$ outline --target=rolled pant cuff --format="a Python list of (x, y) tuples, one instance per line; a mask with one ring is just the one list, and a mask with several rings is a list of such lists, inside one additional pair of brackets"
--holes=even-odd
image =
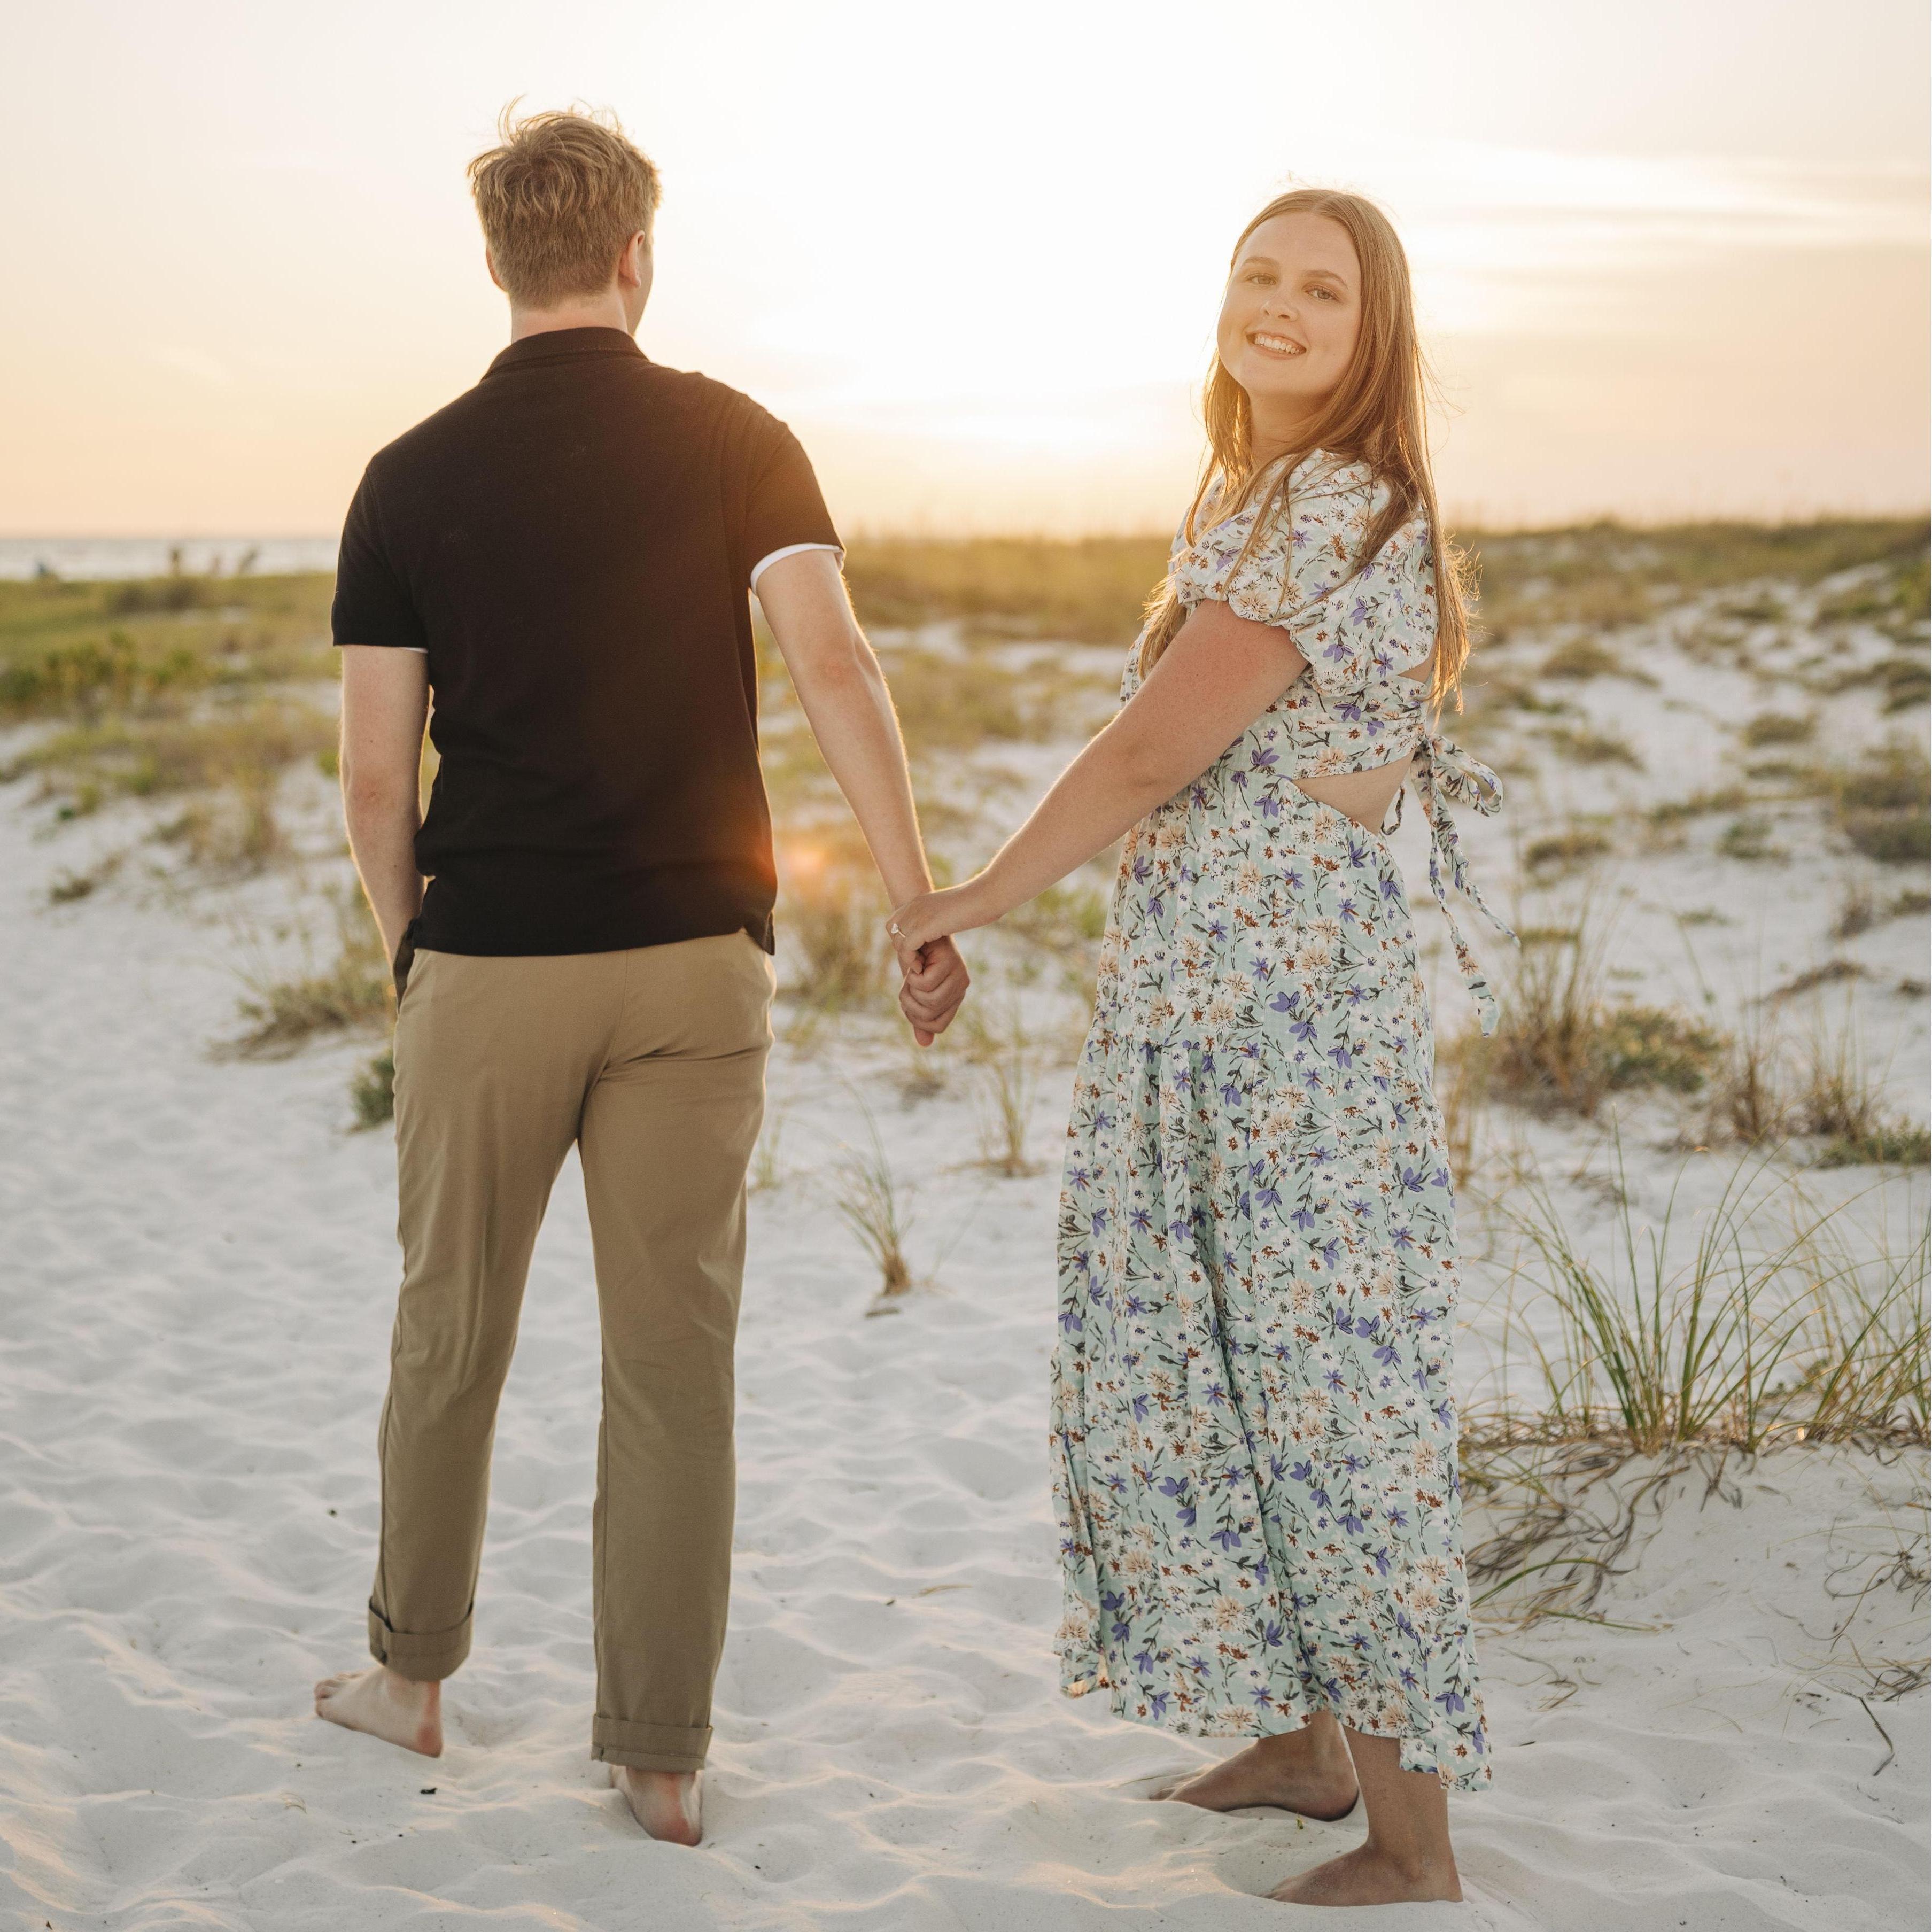
[(591, 1756), (595, 1760), (636, 1768), (672, 1772), (696, 1771), (704, 1766), (713, 1732), (710, 1726), (692, 1727), (623, 1721), (598, 1715), (593, 1720)]
[(440, 1681), (453, 1674), (465, 1660), (470, 1650), (473, 1612), (467, 1613), (458, 1624), (444, 1630), (425, 1634), (395, 1630), (371, 1603), (368, 1613), (370, 1654), (380, 1662), (404, 1678), (418, 1682)]

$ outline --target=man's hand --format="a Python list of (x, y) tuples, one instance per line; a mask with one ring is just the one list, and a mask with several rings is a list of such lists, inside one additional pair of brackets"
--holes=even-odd
[(951, 1023), (970, 986), (970, 974), (953, 940), (949, 936), (930, 939), (917, 952), (903, 980), (899, 1000), (902, 1011), (912, 1027), (917, 1044), (926, 1048)]

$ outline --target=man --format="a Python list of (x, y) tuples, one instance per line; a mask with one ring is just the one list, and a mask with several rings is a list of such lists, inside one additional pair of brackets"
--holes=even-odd
[[(470, 171), (493, 278), (510, 299), (511, 341), (476, 387), (382, 451), (370, 464), (345, 523), (332, 626), (344, 658), (341, 778), (352, 850), (396, 972), (396, 1130), (404, 1270), (380, 1439), (382, 1528), (368, 1628), (377, 1667), (316, 1685), (319, 1714), (430, 1756), (441, 1751), (440, 1684), (468, 1654), (496, 1406), (512, 1352), (529, 1260), (553, 1181), (572, 1144), (579, 1146), (592, 1223), (602, 1331), (604, 1405), (592, 1538), (598, 1698), (591, 1746), (652, 1836), (693, 1845), (728, 1591), (733, 1504), (733, 1350), (744, 1248), (744, 1172), (761, 1121), (776, 875), (757, 751), (755, 667), (747, 590), (756, 591), (826, 760), (856, 815), (894, 905), (931, 885), (887, 688), (844, 594), (838, 540), (803, 452), (782, 422), (719, 383), (653, 365), (633, 342), (650, 287), (656, 172), (613, 124), (568, 112), (510, 122)], [(957, 952), (942, 942), (902, 988), (901, 1004), (922, 1045), (948, 1024), (968, 986)], [(431, 695), (440, 770), (419, 820), (421, 746)]]

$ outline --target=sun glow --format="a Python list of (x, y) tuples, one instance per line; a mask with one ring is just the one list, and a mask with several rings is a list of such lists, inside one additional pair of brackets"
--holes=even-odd
[[(485, 0), (454, 20), (351, 2), (318, 37), (285, 12), (200, 4), (146, 14), (84, 0), (37, 15), (16, 63), (15, 189), (0, 214), (17, 286), (0, 324), (13, 460), (0, 476), (0, 531), (331, 531), (368, 452), (474, 380), (503, 338), (461, 175), (506, 98), (610, 104), (664, 170), (656, 287), (640, 340), (658, 360), (701, 369), (758, 394), (804, 436), (850, 528), (1138, 530), (1171, 524), (1199, 452), (1193, 410), (1232, 237), (1259, 201), (1292, 181), (1357, 188), (1389, 207), (1411, 250), (1423, 323), (1447, 388), (1441, 482), (1452, 505), (1504, 517), (1915, 506), (1924, 499), (1926, 191), (1919, 10), (1862, 0), (1825, 36), (1792, 0), (1682, 9), (1654, 0), (1544, 15), (1533, 37), (1518, 6), (1262, 10), (1216, 0), (1193, 6), (984, 4), (972, 20), (858, 0), (824, 13), (736, 0), (702, 10), (594, 0), (553, 21)], [(96, 298), (104, 237), (113, 236), (115, 299)]]

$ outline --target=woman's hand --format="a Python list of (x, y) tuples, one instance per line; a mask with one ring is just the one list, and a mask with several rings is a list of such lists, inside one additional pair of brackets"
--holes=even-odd
[(932, 941), (992, 922), (999, 914), (987, 905), (980, 877), (962, 885), (920, 895), (895, 910), (886, 927), (902, 970), (909, 979), (922, 968), (922, 950)]

